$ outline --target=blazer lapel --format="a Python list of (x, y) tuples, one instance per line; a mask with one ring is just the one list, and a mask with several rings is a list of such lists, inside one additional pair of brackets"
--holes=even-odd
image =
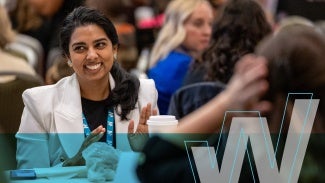
[(54, 116), (57, 132), (63, 149), (70, 158), (75, 155), (79, 149), (84, 139), (84, 134), (82, 120), (82, 112), (80, 91), (78, 82), (75, 73), (70, 77), (69, 77), (61, 87), (62, 93), (60, 93), (62, 98), (59, 98), (60, 102), (58, 106), (55, 111)]

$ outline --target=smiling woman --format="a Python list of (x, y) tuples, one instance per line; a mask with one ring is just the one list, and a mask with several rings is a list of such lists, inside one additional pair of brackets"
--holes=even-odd
[[(77, 28), (71, 36), (71, 39), (69, 47), (69, 53), (71, 54), (66, 56), (70, 59), (70, 64), (76, 73), (82, 90), (81, 93), (84, 97), (95, 100), (101, 100), (106, 98), (109, 91), (109, 87), (101, 87), (101, 85), (107, 85), (108, 77), (107, 73), (111, 70), (114, 60), (113, 56), (117, 54), (117, 45), (112, 45), (112, 43), (105, 33), (103, 29), (96, 25), (88, 25)], [(98, 89), (104, 89), (100, 95), (100, 93), (96, 96), (93, 91), (94, 87), (98, 87)], [(88, 93), (87, 88), (91, 89)], [(100, 92), (100, 90), (96, 90), (94, 91)]]
[[(79, 7), (67, 16), (63, 23), (60, 34), (60, 45), (63, 51), (63, 55), (68, 59), (68, 65), (76, 72), (71, 76), (64, 78), (55, 84), (26, 90), (23, 95), (25, 106), (19, 130), (17, 134), (17, 160), (19, 168), (52, 167), (64, 161), (63, 165), (75, 165), (80, 162), (75, 160), (82, 159), (80, 152), (90, 144), (98, 139), (121, 150), (140, 150), (142, 146), (141, 140), (137, 139), (136, 132), (147, 133), (146, 120), (139, 115), (148, 116), (157, 111), (157, 93), (153, 80), (139, 80), (121, 69), (117, 61), (118, 43), (118, 38), (115, 28), (110, 20), (96, 10), (83, 7)], [(139, 119), (139, 121), (132, 121), (128, 122), (129, 119)], [(134, 131), (134, 125), (138, 128)]]

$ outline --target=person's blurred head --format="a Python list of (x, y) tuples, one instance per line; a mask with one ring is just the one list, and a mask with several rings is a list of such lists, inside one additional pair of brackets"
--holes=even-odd
[[(266, 97), (274, 103), (281, 101), (278, 106), (274, 106), (274, 110), (279, 110), (278, 113), (282, 114), (285, 101), (288, 93), (313, 93), (313, 98), (320, 99), (318, 110), (322, 116), (321, 119), (325, 119), (325, 58), (325, 39), (315, 28), (302, 25), (294, 25), (281, 30), (276, 34), (271, 36), (262, 42), (258, 47), (256, 52), (257, 54), (265, 57), (269, 63), (269, 91)], [(276, 112), (274, 112), (270, 115), (276, 116)], [(324, 125), (318, 129), (324, 129)], [(317, 124), (322, 124), (320, 123), (315, 123), (314, 126)]]
[(169, 3), (165, 12), (165, 21), (163, 26), (160, 31), (157, 39), (153, 48), (150, 60), (150, 66), (153, 66), (160, 59), (166, 56), (172, 50), (176, 48), (181, 46), (190, 53), (196, 54), (199, 52), (201, 52), (208, 47), (212, 29), (213, 15), (212, 8), (208, 1), (204, 0), (187, 0), (186, 2), (182, 0), (174, 0)]
[(189, 17), (185, 20), (184, 24), (185, 32), (186, 32), (184, 41), (182, 42), (182, 46), (191, 51), (200, 53), (201, 52), (209, 46), (210, 39), (211, 37), (212, 27), (213, 17), (211, 11), (211, 7), (209, 4), (205, 3), (200, 3), (194, 10)]
[(60, 33), (60, 46), (63, 51), (64, 55), (68, 56), (70, 55), (69, 50), (69, 46), (71, 39), (72, 34), (74, 33), (75, 29), (82, 26), (91, 25), (96, 25), (103, 29), (107, 36), (110, 40), (111, 41), (113, 46), (118, 46), (118, 36), (115, 28), (112, 22), (102, 14), (98, 11), (90, 8), (80, 7), (78, 8), (77, 8), (71, 13), (67, 16), (63, 22), (62, 27)]
[(271, 27), (266, 18), (263, 10), (258, 3), (253, 0), (229, 0), (225, 5), (224, 9), (217, 22), (213, 27), (214, 31), (212, 35), (211, 45), (203, 55), (203, 59), (208, 65), (207, 70), (208, 68), (207, 80), (218, 80), (222, 82), (227, 83), (233, 74), (234, 65), (245, 54), (254, 52), (255, 46), (267, 35), (271, 32)]
[(0, 6), (0, 49), (3, 49), (8, 43), (12, 42), (15, 36), (15, 35), (12, 29), (10, 20), (7, 13), (6, 9), (1, 5)]

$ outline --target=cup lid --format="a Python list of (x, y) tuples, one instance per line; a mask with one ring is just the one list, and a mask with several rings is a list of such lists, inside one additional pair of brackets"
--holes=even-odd
[(156, 126), (161, 125), (177, 125), (178, 123), (178, 121), (177, 120), (169, 121), (152, 121), (148, 120), (147, 123), (149, 125), (158, 125)]
[(175, 116), (171, 115), (158, 115), (154, 116), (150, 116), (149, 120), (152, 121), (172, 121), (176, 120)]

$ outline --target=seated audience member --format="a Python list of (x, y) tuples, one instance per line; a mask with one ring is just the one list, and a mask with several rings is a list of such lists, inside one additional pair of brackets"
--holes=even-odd
[[(181, 118), (193, 111), (207, 102), (224, 89), (233, 73), (233, 70), (236, 63), (243, 55), (253, 52), (257, 44), (266, 36), (271, 33), (271, 27), (267, 20), (261, 7), (254, 0), (229, 0), (225, 5), (220, 17), (213, 26), (214, 31), (212, 35), (211, 45), (207, 49), (202, 55), (202, 61), (199, 59), (195, 60), (190, 67), (186, 76), (183, 84), (188, 85), (179, 89), (172, 97), (169, 107), (168, 114), (174, 115), (178, 118)], [(212, 81), (210, 82), (204, 82), (202, 81)]]
[(219, 81), (225, 84), (227, 84), (233, 73), (233, 69), (236, 62), (244, 55), (253, 52), (257, 44), (266, 36), (271, 33), (271, 27), (266, 18), (263, 10), (258, 3), (253, 0), (230, 0), (226, 2), (219, 18), (213, 26), (213, 32), (211, 40), (211, 44), (202, 55), (202, 59), (197, 59), (190, 67), (189, 71), (185, 77), (183, 85), (186, 85), (203, 81)]
[(146, 120), (137, 121), (127, 120), (151, 115), (151, 105), (155, 115), (157, 94), (153, 80), (140, 80), (132, 76), (122, 69), (116, 61), (118, 48), (118, 37), (112, 22), (96, 10), (83, 7), (75, 8), (64, 20), (60, 34), (60, 46), (69, 66), (73, 69), (75, 73), (61, 80), (54, 85), (49, 85), (26, 90), (23, 94), (23, 98), (25, 106), (18, 133), (16, 134), (17, 142), (17, 158), (18, 168), (27, 168), (59, 166), (62, 161), (64, 166), (85, 164), (81, 155), (82, 150), (98, 139), (122, 151), (135, 150), (141, 150), (141, 143), (135, 133), (143, 133), (147, 131)]
[(185, 75), (192, 60), (198, 57), (209, 45), (211, 35), (213, 18), (213, 11), (209, 2), (205, 0), (187, 0), (185, 4), (183, 0), (176, 0), (170, 2), (165, 12), (165, 21), (159, 33), (150, 55), (149, 64), (148, 77), (153, 79), (155, 81), (158, 92), (158, 105), (161, 114), (166, 114), (167, 112), (171, 96), (181, 85)]
[[(310, 99), (319, 99), (318, 109), (314, 121), (305, 157), (300, 174), (299, 182), (325, 182), (325, 176), (321, 173), (325, 171), (324, 146), (325, 138), (324, 134), (325, 130), (325, 126), (324, 122), (325, 118), (325, 95), (325, 64), (324, 60), (325, 42), (324, 36), (313, 26), (295, 24), (297, 25), (289, 25), (285, 26), (276, 33), (274, 37), (271, 37), (263, 42), (258, 48), (256, 53), (265, 57), (269, 62), (269, 70), (270, 74), (269, 79), (270, 88), (265, 98), (273, 103), (273, 110), (266, 115), (269, 125), (270, 131), (275, 133), (282, 129), (282, 132), (287, 133), (289, 126), (290, 111), (293, 107), (294, 101), (294, 97), (288, 98), (290, 102), (286, 103), (288, 93), (312, 93), (312, 96), (308, 95), (302, 95), (303, 98)], [(283, 126), (280, 126), (284, 110), (286, 117)], [(285, 105), (288, 110), (285, 111)], [(283, 138), (282, 142), (287, 139)]]
[[(269, 37), (259, 45), (256, 54), (262, 56), (267, 59), (268, 71), (265, 63), (261, 57), (249, 56), (243, 58), (237, 65), (233, 76), (226, 89), (208, 103), (196, 111), (180, 120), (180, 125), (176, 128), (169, 131), (174, 134), (180, 134), (185, 133), (190, 135), (185, 137), (173, 138), (161, 135), (150, 139), (143, 150), (145, 156), (137, 169), (137, 174), (142, 182), (194, 182), (193, 174), (184, 145), (184, 141), (192, 135), (199, 134), (208, 134), (220, 132), (222, 122), (225, 111), (230, 110), (260, 110), (266, 115), (269, 126), (271, 132), (279, 132), (279, 127), (282, 117), (283, 111), (286, 114), (292, 110), (294, 102), (294, 98), (289, 98), (286, 109), (285, 106), (286, 98), (289, 92), (309, 92), (314, 94), (312, 98), (319, 99), (318, 111), (317, 110), (310, 141), (306, 153), (306, 158), (303, 163), (299, 180), (302, 182), (324, 182), (325, 178), (324, 173), (324, 151), (322, 147), (324, 146), (324, 136), (325, 92), (325, 54), (325, 41), (321, 34), (310, 27), (300, 26), (288, 27)], [(283, 124), (285, 124), (282, 132), (286, 133), (290, 117), (286, 117)], [(216, 141), (213, 145), (217, 145)]]

